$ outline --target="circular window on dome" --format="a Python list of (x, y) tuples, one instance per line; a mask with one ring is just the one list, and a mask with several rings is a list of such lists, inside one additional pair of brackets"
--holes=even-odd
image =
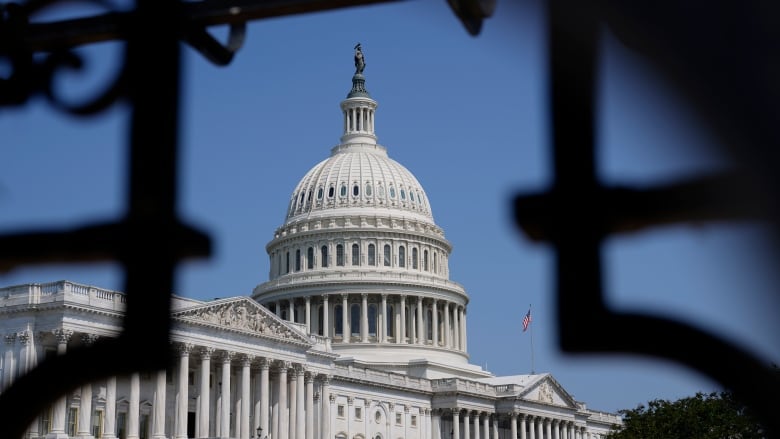
[(389, 194), (391, 199), (395, 199), (396, 195), (395, 189), (392, 185), (389, 189)]
[(401, 200), (405, 200), (406, 198), (406, 194), (404, 189), (400, 189), (400, 196)]
[(359, 194), (359, 185), (355, 184), (353, 187), (352, 192), (353, 197), (357, 197)]
[(366, 183), (365, 189), (365, 193), (367, 197), (371, 197), (373, 193), (373, 191), (372, 187), (370, 183)]
[(346, 184), (342, 184), (340, 190), (340, 195), (342, 198), (347, 196), (347, 189)]
[(317, 195), (317, 199), (320, 200), (323, 198), (324, 192), (322, 187), (321, 186), (318, 190)]

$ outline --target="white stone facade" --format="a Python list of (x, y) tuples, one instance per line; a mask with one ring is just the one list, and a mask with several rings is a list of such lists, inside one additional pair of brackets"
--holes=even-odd
[[(175, 297), (173, 301), (171, 343), (176, 356), (172, 370), (116, 377), (86, 385), (61, 399), (29, 428), (28, 437), (144, 439), (148, 438), (395, 439), (586, 439), (602, 437), (621, 420), (613, 414), (590, 410), (572, 398), (549, 374), (496, 377), (467, 360), (467, 306), (470, 300), (463, 287), (449, 279), (448, 259), (452, 247), (433, 219), (430, 203), (421, 185), (406, 168), (389, 158), (386, 149), (376, 143), (375, 122), (376, 103), (363, 88), (362, 75), (358, 75), (362, 92), (343, 101), (344, 134), (329, 158), (312, 167), (293, 192), (285, 221), (267, 246), (270, 263), (269, 281), (257, 286), (251, 295), (208, 301)], [(67, 281), (0, 288), (0, 332), (6, 341), (0, 359), (0, 385), (3, 389), (48, 356), (57, 355), (121, 333), (125, 294)]]

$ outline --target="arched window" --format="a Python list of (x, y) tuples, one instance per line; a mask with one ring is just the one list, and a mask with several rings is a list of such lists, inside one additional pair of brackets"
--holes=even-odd
[(320, 187), (319, 189), (318, 187), (317, 198), (319, 200), (321, 200), (323, 198), (324, 192), (322, 187)]
[(377, 308), (375, 304), (369, 304), (368, 309), (368, 328), (369, 336), (377, 337)]
[(338, 335), (343, 336), (343, 320), (342, 315), (343, 313), (343, 309), (341, 305), (334, 305), (334, 335)]
[(427, 329), (426, 333), (427, 331), (426, 342), (429, 338), (431, 341), (433, 338), (432, 311), (429, 309), (426, 314), (427, 316), (427, 320), (425, 323)]
[(375, 245), (373, 244), (369, 244), (368, 249), (368, 265), (372, 266), (376, 265)]
[(335, 194), (335, 188), (332, 186), (330, 186), (328, 190), (328, 198), (333, 198)]
[(361, 322), (360, 313), (361, 312), (359, 304), (353, 304), (350, 308), (350, 320), (351, 336), (360, 336), (360, 326)]
[(428, 271), (428, 250), (424, 250), (423, 255), (423, 269), (426, 271)]
[(373, 192), (373, 191), (372, 187), (370, 183), (366, 183), (365, 190), (365, 194), (367, 197), (371, 197)]
[(359, 194), (359, 185), (355, 184), (353, 187), (352, 193), (353, 197), (357, 197)]
[(313, 247), (309, 247), (307, 251), (307, 269), (312, 270), (314, 267), (314, 251)]
[(328, 247), (324, 245), (321, 248), (321, 267), (326, 268), (328, 267)]
[(401, 200), (405, 200), (406, 198), (406, 193), (404, 189), (400, 189), (400, 196)]
[(437, 273), (437, 259), (438, 253), (436, 252), (434, 252), (433, 257), (433, 272), (436, 273)]
[(290, 271), (290, 255), (289, 251), (287, 252), (286, 253), (286, 259), (285, 270), (285, 274), (289, 273)]
[(345, 183), (342, 183), (341, 187), (340, 188), (340, 197), (344, 198), (345, 197), (347, 196), (347, 187)]
[(417, 248), (413, 248), (412, 251), (412, 268), (414, 269), (418, 269), (418, 252)]
[(409, 191), (410, 199), (413, 203), (415, 200), (414, 193), (415, 192), (411, 190)]
[(394, 333), (394, 308), (392, 304), (387, 304), (385, 315), (386, 317), (386, 330), (388, 335), (392, 337)]
[(295, 271), (297, 272), (301, 270), (301, 254), (300, 249), (297, 249), (295, 253)]
[(338, 244), (336, 248), (337, 252), (337, 266), (344, 266), (344, 249), (343, 245), (339, 244)]
[(395, 188), (392, 186), (390, 186), (389, 190), (389, 194), (391, 199), (395, 199), (396, 195)]
[(360, 253), (358, 244), (353, 244), (352, 247), (352, 257), (351, 262), (353, 266), (359, 265), (359, 257)]
[(404, 245), (399, 247), (398, 260), (398, 266), (403, 268), (404, 266), (405, 268), (405, 249)]
[(324, 333), (324, 318), (323, 316), (324, 312), (324, 308), (321, 304), (319, 307), (318, 305), (317, 316), (318, 320), (317, 325), (317, 334), (322, 336), (326, 335)]
[(385, 244), (384, 247), (384, 266), (391, 266), (391, 248), (389, 244)]

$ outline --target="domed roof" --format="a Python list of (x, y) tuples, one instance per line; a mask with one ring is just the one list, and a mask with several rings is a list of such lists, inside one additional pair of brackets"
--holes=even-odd
[(403, 166), (390, 158), (383, 146), (371, 143), (349, 143), (336, 146), (332, 149), (330, 157), (314, 166), (301, 180), (293, 192), (287, 216), (286, 223), (307, 219), (349, 215), (388, 216), (399, 218), (407, 218), (425, 222), (434, 223), (433, 218), (426, 194), (415, 176)]

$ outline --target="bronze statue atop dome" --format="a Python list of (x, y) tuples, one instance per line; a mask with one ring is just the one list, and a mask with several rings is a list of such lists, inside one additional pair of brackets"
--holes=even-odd
[(355, 51), (354, 60), (356, 69), (355, 74), (362, 74), (365, 67), (365, 61), (360, 42), (354, 47)]

